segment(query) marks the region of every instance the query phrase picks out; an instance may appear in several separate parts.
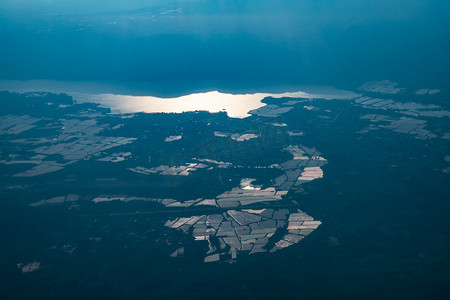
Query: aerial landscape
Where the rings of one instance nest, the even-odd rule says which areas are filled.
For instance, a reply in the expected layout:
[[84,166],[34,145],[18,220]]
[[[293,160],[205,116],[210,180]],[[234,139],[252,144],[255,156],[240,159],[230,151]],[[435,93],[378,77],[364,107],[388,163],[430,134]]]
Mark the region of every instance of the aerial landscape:
[[216,298],[257,299],[367,299],[447,299],[450,295],[450,64],[450,4],[429,0],[355,2],[291,1],[142,1],[4,0],[0,5],[0,138],[0,220],[1,224],[0,293],[3,299],[130,299]]

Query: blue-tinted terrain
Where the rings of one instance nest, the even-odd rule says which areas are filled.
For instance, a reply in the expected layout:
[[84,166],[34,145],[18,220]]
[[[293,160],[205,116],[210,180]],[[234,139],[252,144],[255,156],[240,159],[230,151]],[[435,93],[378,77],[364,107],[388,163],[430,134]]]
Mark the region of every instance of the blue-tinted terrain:
[[292,299],[447,299],[450,294],[450,87],[450,4],[444,1],[311,1],[145,1],[3,0],[0,4],[0,208],[0,294],[2,299],[171,299],[175,298]]

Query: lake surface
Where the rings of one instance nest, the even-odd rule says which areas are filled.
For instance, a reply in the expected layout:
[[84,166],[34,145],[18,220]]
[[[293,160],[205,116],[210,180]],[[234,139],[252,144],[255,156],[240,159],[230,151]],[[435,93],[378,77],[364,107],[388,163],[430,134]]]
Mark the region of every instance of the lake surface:
[[[7,90],[15,92],[41,92],[64,93],[74,97],[78,103],[97,103],[104,107],[110,108],[113,113],[135,113],[139,112],[152,113],[179,113],[191,111],[207,111],[213,113],[225,111],[230,118],[244,118],[249,116],[250,111],[266,105],[262,101],[266,97],[279,98],[294,98],[317,99],[354,99],[359,95],[351,91],[341,90],[329,86],[300,87],[298,91],[293,91],[277,93],[260,92],[248,93],[227,93],[216,91],[208,91],[183,95],[176,97],[160,97],[149,95],[134,95],[132,91],[121,87],[91,83],[42,80],[35,80],[31,81],[0,81],[0,90]],[[128,94],[119,94],[124,91]]]

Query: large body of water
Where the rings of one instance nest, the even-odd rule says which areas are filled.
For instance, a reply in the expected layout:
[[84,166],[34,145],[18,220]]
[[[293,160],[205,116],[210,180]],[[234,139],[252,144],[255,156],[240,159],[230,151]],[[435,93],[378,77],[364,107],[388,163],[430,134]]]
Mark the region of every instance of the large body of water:
[[[133,95],[131,91],[121,87],[91,83],[75,82],[66,82],[45,80],[37,80],[33,81],[0,81],[0,90],[6,90],[14,92],[41,92],[64,93],[74,97],[78,103],[97,103],[104,107],[110,108],[113,113],[135,113],[139,112],[152,113],[179,113],[191,111],[207,111],[213,113],[224,111],[231,118],[243,118],[248,117],[251,110],[257,109],[265,105],[262,101],[266,97],[279,98],[334,99],[352,99],[358,96],[355,92],[325,86],[307,87],[299,87],[297,91],[291,91],[275,93],[262,92],[246,93],[227,93],[216,91],[209,91],[185,94],[177,97],[160,97],[148,95]],[[125,90],[128,94],[121,94]]]

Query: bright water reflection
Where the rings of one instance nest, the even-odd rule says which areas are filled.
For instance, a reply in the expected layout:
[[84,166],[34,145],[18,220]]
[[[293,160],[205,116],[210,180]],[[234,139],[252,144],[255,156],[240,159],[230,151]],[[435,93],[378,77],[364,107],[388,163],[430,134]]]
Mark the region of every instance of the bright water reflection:
[[0,89],[21,92],[31,92],[46,91],[51,92],[66,93],[72,96],[80,103],[99,103],[101,106],[111,108],[112,112],[117,113],[135,113],[139,112],[152,113],[179,113],[191,111],[207,111],[213,113],[223,111],[227,113],[229,117],[236,118],[243,118],[248,117],[251,110],[257,109],[265,105],[262,101],[265,97],[280,98],[335,99],[352,99],[358,96],[355,92],[340,90],[330,87],[306,87],[301,89],[303,91],[279,93],[263,93],[235,94],[213,91],[198,93],[194,93],[177,97],[169,98],[150,96],[142,96],[126,95],[109,92],[104,93],[105,89],[100,92],[96,92],[92,90],[92,83],[86,85],[86,90],[80,83],[72,84],[69,82],[54,82],[37,84],[33,81],[15,82],[0,81]]

